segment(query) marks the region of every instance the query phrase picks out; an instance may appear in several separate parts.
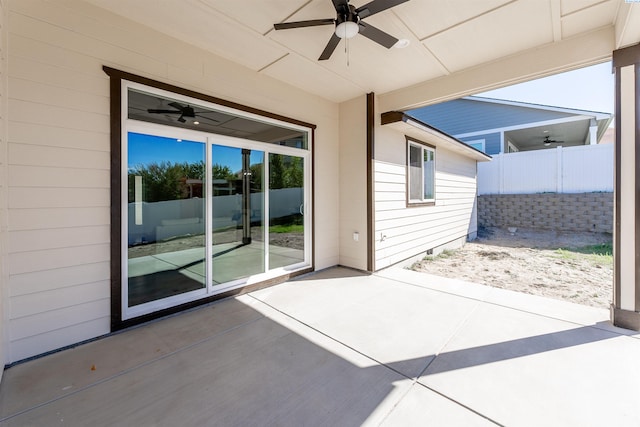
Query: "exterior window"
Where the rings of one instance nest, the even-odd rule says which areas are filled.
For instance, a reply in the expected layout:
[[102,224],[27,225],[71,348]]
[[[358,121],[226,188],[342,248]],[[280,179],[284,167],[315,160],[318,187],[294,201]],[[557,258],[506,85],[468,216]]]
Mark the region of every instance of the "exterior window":
[[480,151],[485,152],[485,139],[480,139],[478,140],[468,141],[464,141],[466,144]]
[[408,141],[408,202],[412,204],[417,203],[433,203],[435,200],[435,149],[427,146],[410,141]]

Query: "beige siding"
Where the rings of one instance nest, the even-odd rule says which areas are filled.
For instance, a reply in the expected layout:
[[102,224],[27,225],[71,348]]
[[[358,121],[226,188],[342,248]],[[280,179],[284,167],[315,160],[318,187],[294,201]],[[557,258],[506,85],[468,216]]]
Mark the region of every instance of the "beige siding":
[[9,312],[8,308],[9,300],[7,259],[7,232],[8,188],[7,183],[8,179],[7,162],[8,155],[7,142],[7,69],[6,65],[7,45],[7,9],[5,0],[0,0],[0,380],[2,376],[2,367],[9,362],[9,331],[8,324]]
[[[363,270],[367,270],[367,178],[366,103],[366,97],[362,96],[340,105],[340,146],[341,151],[339,167],[340,184],[340,265],[346,266]],[[354,240],[353,233],[358,233],[358,241]]]
[[[0,94],[3,103],[8,102],[8,138],[0,131],[0,174],[9,180],[0,179],[0,245],[8,253],[0,277],[4,300],[7,306],[3,325],[8,325],[9,353],[5,347],[5,360],[11,362],[108,333],[110,312],[109,230],[110,200],[109,80],[101,67],[105,65],[318,125],[316,132],[316,179],[315,256],[316,269],[338,264],[338,176],[332,166],[338,164],[338,106],[263,75],[141,26],[91,5],[77,0],[16,0],[9,3],[9,41],[8,80],[11,96],[6,100],[4,88]],[[6,39],[3,25],[2,42]]]
[[[436,206],[423,206],[407,207],[406,196],[406,161],[404,155],[406,142],[404,136],[393,132],[383,131],[378,134],[376,145],[377,152],[380,144],[385,144],[375,161],[375,209],[376,269],[380,269],[415,256],[476,232],[475,204],[476,194],[476,162],[472,160],[440,147],[436,147]],[[425,139],[426,142],[436,143]]]

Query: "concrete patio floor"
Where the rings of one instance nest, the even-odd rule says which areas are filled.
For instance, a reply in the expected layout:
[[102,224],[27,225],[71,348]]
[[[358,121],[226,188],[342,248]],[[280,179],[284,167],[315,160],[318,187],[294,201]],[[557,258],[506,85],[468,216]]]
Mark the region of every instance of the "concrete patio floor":
[[8,426],[50,426],[54,425],[117,426],[361,426],[486,426],[640,426],[640,335],[609,325],[607,311],[394,268],[370,275],[336,267],[273,287],[223,301],[154,322],[80,346],[6,369],[0,387],[0,424]]

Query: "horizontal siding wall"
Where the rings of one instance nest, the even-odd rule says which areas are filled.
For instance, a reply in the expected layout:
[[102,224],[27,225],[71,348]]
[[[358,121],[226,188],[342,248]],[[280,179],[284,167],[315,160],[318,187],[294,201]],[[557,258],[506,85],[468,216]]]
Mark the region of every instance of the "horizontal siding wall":
[[[477,229],[475,215],[476,185],[476,162],[441,148],[436,148],[436,206],[426,206],[406,207],[406,164],[398,162],[388,162],[377,160],[375,164],[375,215],[376,269],[381,269],[425,252],[429,250],[475,233]],[[400,151],[406,150],[398,141],[394,141]]]
[[[101,68],[105,65],[318,125],[316,136],[316,165],[335,165],[338,161],[337,106],[247,69],[81,1],[18,0],[9,2],[9,75],[8,178],[8,278],[10,354],[7,360],[12,362],[108,333],[110,326],[110,154],[109,79]],[[316,268],[324,268],[338,263],[338,226],[337,174],[326,174],[316,185],[316,225]]]
[[572,114],[562,112],[550,111],[537,108],[532,108],[468,99],[456,99],[454,100],[431,105],[410,111],[409,114],[425,123],[429,124],[446,133],[454,135],[526,124],[568,117]]
[[7,59],[7,9],[5,1],[0,0],[0,380],[2,376],[2,367],[8,362],[9,316],[8,304],[9,300],[7,255],[8,245],[7,241],[8,237],[8,188],[7,184],[8,180],[7,160],[8,156],[7,141]]

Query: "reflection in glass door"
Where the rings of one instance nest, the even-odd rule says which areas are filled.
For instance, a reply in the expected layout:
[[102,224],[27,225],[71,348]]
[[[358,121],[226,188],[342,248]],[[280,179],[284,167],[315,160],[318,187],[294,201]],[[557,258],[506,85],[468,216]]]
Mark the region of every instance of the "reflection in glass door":
[[212,179],[213,189],[212,212],[212,277],[214,286],[265,272],[264,217],[264,199],[263,176],[264,152],[250,149],[218,145],[212,145]]
[[205,195],[205,143],[129,132],[128,137],[128,163],[127,167],[128,183],[128,249],[127,253],[128,289],[127,299],[129,307],[205,288]]
[[279,154],[269,154],[269,269],[273,269],[299,263],[304,261],[305,232],[304,227],[304,165],[303,158],[299,157]]
[[[249,281],[260,281],[274,277],[271,271],[283,268],[293,270],[308,266],[309,218],[305,218],[305,185],[307,157],[295,155],[295,148],[274,146],[261,151],[257,142],[232,138],[200,136],[196,133],[177,132],[142,127],[128,133],[126,162],[127,184],[123,189],[127,203],[123,210],[126,232],[127,249],[124,257],[123,316],[130,318],[182,304],[243,286]],[[180,134],[191,138],[180,138]]]

